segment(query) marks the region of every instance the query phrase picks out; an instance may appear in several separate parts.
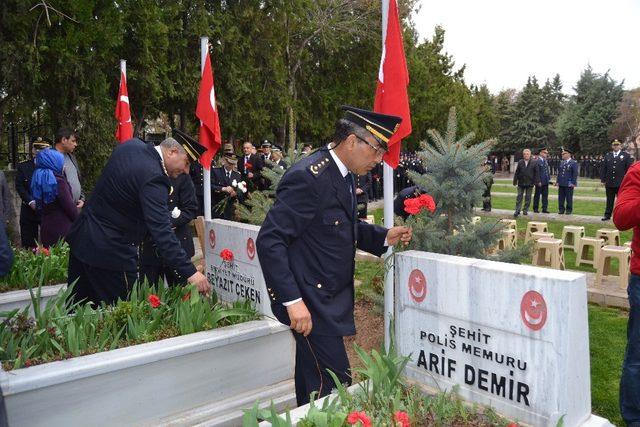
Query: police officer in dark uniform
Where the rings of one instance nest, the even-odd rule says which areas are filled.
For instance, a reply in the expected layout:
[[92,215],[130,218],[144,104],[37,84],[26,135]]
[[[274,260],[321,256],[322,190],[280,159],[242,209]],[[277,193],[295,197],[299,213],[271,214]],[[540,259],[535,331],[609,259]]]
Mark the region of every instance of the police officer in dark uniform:
[[539,148],[538,157],[536,160],[536,167],[538,168],[537,179],[535,183],[535,188],[533,206],[534,213],[539,213],[540,199],[541,203],[542,213],[549,213],[548,208],[548,193],[550,178],[549,164],[547,160],[548,152],[547,147]]
[[[172,228],[182,247],[189,258],[194,257],[195,251],[190,223],[198,215],[198,205],[194,186],[189,176],[184,173],[174,178],[170,178],[171,187],[173,190],[169,195],[168,205]],[[169,286],[174,286],[186,283],[184,279],[180,280],[163,258],[149,233],[140,246],[140,276],[147,279],[149,283],[156,284],[165,277]]]
[[297,403],[301,405],[309,402],[309,394],[317,391],[319,397],[329,394],[334,384],[327,370],[334,372],[341,383],[351,384],[348,360],[343,341],[343,336],[355,334],[353,279],[356,247],[378,255],[384,252],[386,244],[393,245],[401,241],[408,243],[411,238],[411,230],[405,227],[385,228],[356,220],[355,186],[352,173],[364,175],[382,160],[389,139],[395,131],[400,118],[344,106],[344,118],[338,121],[332,143],[302,159],[286,171],[278,186],[275,203],[268,213],[257,238],[257,251],[271,301],[274,315],[283,323],[291,327],[296,343],[295,379]]
[[189,172],[189,161],[197,161],[206,149],[183,132],[175,129],[172,138],[167,138],[157,147],[135,138],[117,146],[105,166],[88,202],[66,237],[70,247],[68,274],[69,284],[77,280],[73,292],[75,301],[85,300],[97,304],[112,304],[119,299],[127,299],[129,291],[137,279],[138,247],[145,236],[149,233],[159,253],[179,280],[195,284],[201,293],[210,294],[211,286],[204,275],[196,270],[189,257],[182,248],[172,228],[168,205],[168,198],[172,192],[170,179]]
[[371,186],[371,172],[367,172],[366,174],[362,175],[357,175],[355,180],[356,184],[356,199],[358,207],[358,218],[365,219],[367,218],[367,207],[369,199],[369,189]]
[[572,157],[572,151],[567,148],[562,148],[562,160],[559,166],[557,181],[558,191],[559,214],[572,214],[573,204],[573,193],[574,189],[577,185],[578,175],[578,164]]
[[626,152],[621,149],[621,142],[616,139],[611,142],[612,151],[607,153],[604,158],[601,165],[600,176],[601,183],[605,186],[606,192],[606,207],[602,221],[606,221],[610,219],[612,214],[616,196],[623,179],[628,169],[633,163],[632,157]]
[[237,157],[233,154],[225,154],[221,160],[222,166],[213,168],[211,172],[212,198],[212,218],[222,218],[228,220],[235,220],[235,207],[236,201],[240,202],[244,202],[244,193],[242,190],[242,175],[232,167],[237,163]]
[[40,212],[36,210],[36,203],[31,194],[31,179],[35,169],[35,157],[39,151],[46,148],[50,148],[52,141],[47,138],[39,137],[34,137],[31,141],[31,152],[32,158],[18,164],[16,173],[15,188],[21,199],[20,222],[21,244],[22,248],[35,248],[39,239]]

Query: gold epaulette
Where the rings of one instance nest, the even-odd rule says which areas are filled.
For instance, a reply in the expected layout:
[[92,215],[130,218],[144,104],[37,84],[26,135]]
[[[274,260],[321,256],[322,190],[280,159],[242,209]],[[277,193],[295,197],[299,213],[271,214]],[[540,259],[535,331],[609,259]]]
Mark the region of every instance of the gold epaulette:
[[324,157],[310,165],[308,169],[314,176],[318,176],[329,166],[330,162],[330,160],[328,156]]

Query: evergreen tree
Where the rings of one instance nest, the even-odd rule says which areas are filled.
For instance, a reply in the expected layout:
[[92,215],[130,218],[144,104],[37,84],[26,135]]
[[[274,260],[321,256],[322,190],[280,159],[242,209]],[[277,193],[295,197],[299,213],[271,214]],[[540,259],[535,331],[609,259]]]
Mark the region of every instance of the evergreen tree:
[[520,93],[514,106],[512,118],[512,127],[509,132],[513,143],[518,150],[526,148],[535,148],[545,144],[547,137],[547,133],[545,128],[544,105],[543,93],[539,86],[535,76],[529,77],[526,85]]
[[607,135],[617,114],[619,104],[622,99],[623,93],[622,83],[618,83],[609,76],[608,72],[602,75],[595,73],[589,65],[583,72],[574,90],[576,94],[572,96],[566,108],[558,119],[557,128],[558,143],[572,148],[577,151],[589,154],[600,154],[608,150],[609,144]]
[[431,213],[424,211],[407,219],[406,224],[413,227],[413,238],[408,248],[447,254],[516,262],[524,258],[530,251],[530,246],[525,246],[513,251],[493,252],[504,226],[498,219],[472,224],[473,208],[481,205],[485,179],[489,173],[484,167],[484,160],[495,141],[490,139],[471,146],[475,134],[470,133],[457,140],[457,121],[455,108],[451,108],[448,119],[447,130],[444,136],[434,129],[428,132],[432,144],[422,142],[423,151],[417,153],[425,164],[427,171],[423,174],[409,172],[410,178],[437,202],[435,212]]

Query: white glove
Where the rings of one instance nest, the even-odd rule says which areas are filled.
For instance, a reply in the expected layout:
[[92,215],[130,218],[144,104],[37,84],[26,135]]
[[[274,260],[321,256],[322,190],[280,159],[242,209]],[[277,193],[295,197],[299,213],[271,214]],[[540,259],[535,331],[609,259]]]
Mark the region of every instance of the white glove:
[[180,208],[179,210],[177,206],[171,211],[171,216],[173,219],[177,219],[181,214]]
[[246,183],[244,181],[240,181],[242,182],[238,183],[238,188],[244,193],[248,192],[247,191]]
[[239,186],[238,185],[237,180],[234,179],[232,182],[232,186],[235,187]]

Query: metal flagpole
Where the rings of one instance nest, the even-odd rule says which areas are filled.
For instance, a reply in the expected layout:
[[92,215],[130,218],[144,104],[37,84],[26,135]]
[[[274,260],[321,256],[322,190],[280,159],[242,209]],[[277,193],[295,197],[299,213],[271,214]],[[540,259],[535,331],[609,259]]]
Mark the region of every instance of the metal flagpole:
[[[205,221],[211,220],[211,184],[210,167],[203,169],[204,203],[204,215]],[[205,64],[207,52],[208,52],[208,37],[204,36],[201,39],[201,77],[203,72]]]
[[126,60],[122,59],[120,61],[120,68],[121,72],[125,77],[126,79]]
[[[385,265],[388,269],[385,274],[384,287],[384,329],[385,347],[388,351],[391,339],[390,332],[390,323],[393,316],[394,308],[394,265],[392,253],[392,247],[389,247],[385,255]],[[393,201],[394,190],[393,187],[394,180],[393,179],[394,171],[387,163],[383,163],[383,179],[384,227],[391,228],[394,224]],[[389,0],[381,0],[382,12],[382,48],[384,53],[388,20]]]

